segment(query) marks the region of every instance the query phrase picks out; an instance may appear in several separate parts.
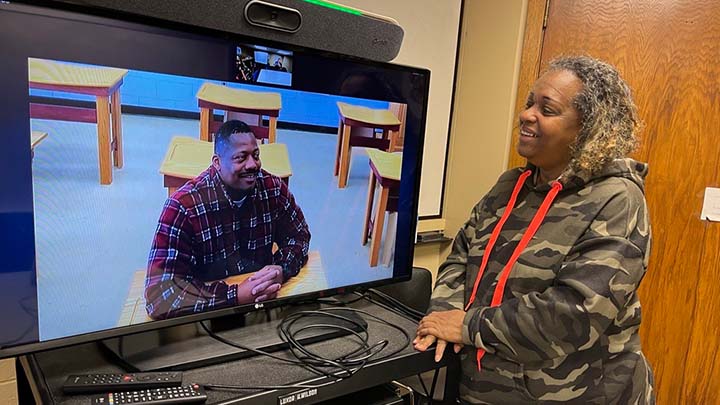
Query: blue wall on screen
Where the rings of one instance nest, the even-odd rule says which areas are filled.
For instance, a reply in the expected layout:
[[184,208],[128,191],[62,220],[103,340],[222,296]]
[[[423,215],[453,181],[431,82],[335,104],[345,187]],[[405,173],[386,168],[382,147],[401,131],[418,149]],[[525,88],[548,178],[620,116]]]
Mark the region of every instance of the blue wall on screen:
[[[121,88],[121,101],[124,106],[135,106],[194,112],[199,112],[197,105],[196,94],[202,84],[208,80],[137,71],[130,71],[126,77]],[[236,83],[226,82],[228,86],[257,91],[277,92],[281,94],[282,102],[282,107],[279,118],[279,122],[314,125],[329,127],[337,127],[338,123],[337,100],[373,108],[388,108],[388,103],[379,101],[354,99],[352,98],[289,90],[285,89],[245,85]],[[94,100],[94,96],[82,95],[52,91],[31,89],[30,94],[34,96],[51,97],[90,101]]]

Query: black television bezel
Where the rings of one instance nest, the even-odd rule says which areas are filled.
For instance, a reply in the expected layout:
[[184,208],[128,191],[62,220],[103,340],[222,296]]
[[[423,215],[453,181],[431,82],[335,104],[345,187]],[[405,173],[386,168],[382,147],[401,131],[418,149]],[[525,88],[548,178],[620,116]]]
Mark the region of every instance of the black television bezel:
[[[421,68],[372,60],[350,55],[341,54],[222,31],[150,17],[88,6],[50,1],[35,1],[21,0],[17,2],[2,4],[7,9],[24,12],[36,10],[35,14],[52,17],[66,18],[74,17],[86,22],[135,29],[139,28],[148,33],[174,31],[179,35],[189,35],[233,41],[237,43],[255,44],[298,52],[330,59],[360,63],[370,67],[395,70],[421,74],[425,77],[425,92],[422,104],[413,174],[413,190],[408,235],[408,247],[405,274],[395,276],[397,268],[393,267],[393,277],[340,287],[333,288],[266,301],[260,304],[247,304],[168,319],[158,320],[47,340],[4,347],[0,347],[0,359],[60,348],[85,343],[134,334],[202,321],[230,315],[242,314],[263,309],[268,309],[331,296],[365,290],[371,288],[409,280],[412,276],[413,256],[418,218],[419,194],[430,84],[430,70]],[[260,83],[260,86],[290,89],[286,86]]]

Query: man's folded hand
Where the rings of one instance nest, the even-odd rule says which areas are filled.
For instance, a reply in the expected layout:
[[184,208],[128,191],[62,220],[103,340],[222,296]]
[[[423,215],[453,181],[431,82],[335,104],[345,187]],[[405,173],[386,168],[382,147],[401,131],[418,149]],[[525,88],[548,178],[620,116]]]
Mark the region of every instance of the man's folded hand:
[[237,295],[239,304],[244,304],[264,301],[270,299],[275,298],[282,284],[282,267],[275,265],[268,265],[259,270],[242,282],[237,285]]

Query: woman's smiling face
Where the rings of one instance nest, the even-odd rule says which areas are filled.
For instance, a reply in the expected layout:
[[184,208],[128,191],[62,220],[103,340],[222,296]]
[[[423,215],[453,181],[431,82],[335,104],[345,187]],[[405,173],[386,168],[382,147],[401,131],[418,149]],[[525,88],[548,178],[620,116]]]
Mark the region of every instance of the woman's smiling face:
[[517,147],[518,153],[540,169],[543,177],[551,179],[556,178],[564,171],[571,159],[570,147],[575,141],[581,129],[580,116],[572,101],[582,89],[582,83],[572,72],[565,70],[558,70],[545,73],[536,81],[529,96],[525,109],[519,114],[520,126],[520,135]]

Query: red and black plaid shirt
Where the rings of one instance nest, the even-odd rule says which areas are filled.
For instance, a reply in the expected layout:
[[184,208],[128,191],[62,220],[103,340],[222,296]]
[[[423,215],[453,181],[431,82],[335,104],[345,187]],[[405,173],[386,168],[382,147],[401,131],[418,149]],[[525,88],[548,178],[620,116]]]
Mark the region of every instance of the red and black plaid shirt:
[[[231,201],[217,171],[211,165],[207,170],[185,184],[166,200],[154,238],[149,258],[145,288],[146,310],[153,319],[161,319],[237,305],[236,287],[217,280],[234,275],[255,271],[265,265],[272,264],[282,265],[285,279],[296,275],[307,260],[310,234],[302,212],[284,182],[279,178],[261,170],[254,188],[239,207]],[[273,254],[273,243],[280,248]]]

